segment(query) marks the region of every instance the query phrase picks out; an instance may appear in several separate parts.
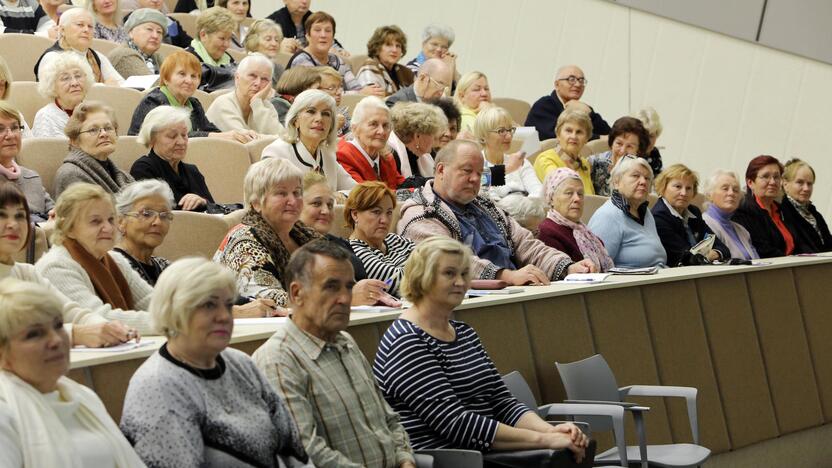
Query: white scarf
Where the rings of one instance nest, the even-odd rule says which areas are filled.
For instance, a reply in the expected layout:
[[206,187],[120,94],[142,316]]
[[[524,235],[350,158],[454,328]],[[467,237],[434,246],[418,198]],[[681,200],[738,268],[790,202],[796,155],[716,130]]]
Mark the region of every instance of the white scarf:
[[[0,370],[0,399],[6,402],[18,427],[24,463],[27,467],[61,467],[83,468],[80,456],[73,450],[69,434],[43,394],[11,372]],[[107,412],[99,398],[89,389],[63,376],[58,381],[58,390],[64,401],[79,402],[77,417],[83,426],[103,436],[109,442],[115,457],[115,465],[120,468],[146,467]]]

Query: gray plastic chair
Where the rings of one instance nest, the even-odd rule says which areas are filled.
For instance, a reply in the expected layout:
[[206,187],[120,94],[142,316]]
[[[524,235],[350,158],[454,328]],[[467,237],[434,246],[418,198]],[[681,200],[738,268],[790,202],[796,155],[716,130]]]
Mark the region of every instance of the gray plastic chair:
[[[632,413],[637,431],[639,446],[628,446],[625,451],[619,446],[596,456],[595,460],[599,463],[611,462],[626,465],[626,460],[640,459],[642,467],[646,468],[648,464],[669,467],[684,467],[701,465],[709,456],[712,451],[699,445],[699,441],[696,398],[698,390],[692,387],[635,385],[619,388],[612,371],[602,355],[595,355],[583,360],[565,364],[555,363],[569,399],[565,403],[588,404],[596,405],[603,404],[619,406]],[[685,397],[694,444],[683,443],[659,445],[647,445],[643,414],[651,408],[623,401],[628,396]],[[596,431],[613,429],[607,421],[596,418],[589,422]]]

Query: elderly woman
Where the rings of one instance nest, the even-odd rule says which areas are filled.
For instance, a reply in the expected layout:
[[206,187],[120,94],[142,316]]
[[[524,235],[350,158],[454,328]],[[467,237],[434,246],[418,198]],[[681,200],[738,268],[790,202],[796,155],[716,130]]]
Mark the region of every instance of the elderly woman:
[[308,45],[303,49],[298,51],[288,62],[287,68],[302,66],[310,67],[317,66],[328,66],[333,68],[341,74],[343,81],[343,87],[345,91],[354,91],[366,95],[384,96],[383,89],[377,85],[361,86],[352,71],[350,64],[340,56],[330,51],[333,45],[336,26],[335,19],[325,12],[320,11],[312,14],[305,20],[304,24]]
[[128,39],[125,29],[121,26],[122,20],[122,16],[119,4],[119,0],[88,0],[85,4],[86,9],[91,12],[95,19],[94,36],[97,39],[102,39],[119,43],[126,43]]
[[652,170],[644,159],[626,156],[614,166],[611,176],[612,193],[611,198],[595,211],[588,225],[589,229],[601,239],[616,267],[637,268],[656,266],[663,266],[667,264],[667,255],[658,234],[655,221],[648,207],[648,197],[653,177]]
[[94,82],[117,86],[123,82],[123,78],[114,68],[107,56],[91,49],[90,46],[93,38],[94,20],[90,12],[80,7],[74,7],[63,12],[60,17],[59,24],[59,38],[57,42],[43,53],[35,65],[34,70],[35,75],[39,81],[44,79],[39,72],[42,68],[48,68],[50,62],[58,57],[61,52],[65,51],[74,53],[87,62],[91,70]]
[[319,72],[325,67],[297,67],[287,70],[283,73],[275,86],[276,94],[270,101],[277,111],[280,121],[284,122],[287,113],[297,95],[308,89],[319,89],[322,81],[322,74]]
[[276,135],[282,130],[277,111],[269,101],[274,94],[274,90],[271,86],[272,81],[273,63],[265,56],[261,54],[251,54],[242,59],[235,72],[235,87],[233,92],[223,94],[217,97],[208,109],[206,115],[213,122],[223,131],[244,130],[255,132],[259,135]]
[[457,57],[455,53],[448,51],[455,39],[455,34],[452,28],[446,26],[434,24],[430,24],[423,29],[422,38],[422,48],[419,54],[405,65],[416,75],[424,62],[429,59],[436,58],[444,61],[452,71],[454,80],[460,78],[456,69],[456,61]]
[[600,238],[591,231],[581,220],[583,213],[585,191],[583,181],[578,173],[568,168],[558,168],[546,175],[544,198],[548,206],[546,217],[540,224],[538,238],[547,245],[568,254],[574,262],[587,258],[599,266],[599,271],[605,272],[615,266],[604,245]]
[[386,331],[380,343],[373,368],[376,379],[388,403],[400,415],[414,449],[458,448],[484,451],[538,449],[570,449],[578,462],[582,461],[588,441],[579,429],[571,423],[552,425],[540,418],[535,411],[518,402],[505,385],[474,329],[465,323],[451,319],[454,310],[462,301],[471,282],[470,268],[471,250],[457,241],[444,237],[431,237],[421,242],[413,252],[405,268],[402,290],[405,297],[413,303]]
[[350,110],[347,106],[341,106],[343,96],[342,77],[335,69],[327,66],[313,67],[321,74],[321,81],[318,89],[327,93],[335,99],[337,110],[336,120],[335,124],[338,136],[340,137],[349,133],[351,125]]
[[751,236],[752,242],[760,257],[765,258],[789,255],[795,253],[795,236],[791,226],[785,222],[781,209],[781,205],[777,200],[780,195],[782,175],[784,167],[776,158],[768,155],[760,155],[751,160],[746,171],[746,193],[732,220],[744,226]]
[[246,143],[256,138],[256,133],[246,130],[234,130],[227,132],[223,132],[207,118],[206,114],[201,104],[193,95],[200,81],[201,71],[199,62],[193,55],[183,51],[176,51],[166,57],[160,69],[160,86],[146,94],[134,111],[128,135],[138,135],[147,114],[158,106],[171,106],[177,108],[186,108],[190,111],[191,129],[188,137],[216,137],[228,139],[242,143]]
[[372,96],[363,99],[357,104],[353,112],[352,127],[352,137],[349,141],[345,139],[338,141],[337,160],[358,184],[365,181],[382,181],[392,190],[397,189],[405,180],[398,170],[395,158],[387,150],[387,142],[392,130],[392,124],[390,120],[390,110],[380,98]]
[[398,63],[406,52],[407,44],[407,39],[404,33],[397,25],[377,27],[367,44],[368,60],[362,65],[357,74],[357,79],[361,86],[375,85],[384,91],[384,96],[388,96],[403,88],[413,84],[415,76],[413,72],[405,66]]
[[699,179],[697,174],[682,164],[673,164],[657,177],[655,182],[656,190],[660,197],[651,210],[653,215],[658,233],[667,255],[668,265],[678,266],[702,264],[704,260],[711,262],[730,258],[730,249],[717,238],[711,250],[702,256],[691,254],[690,249],[713,233],[704,221],[700,209],[690,203],[698,192]]
[[517,127],[509,113],[501,107],[492,106],[477,115],[472,128],[474,135],[483,146],[483,155],[485,162],[491,173],[491,188],[488,195],[496,200],[513,193],[523,192],[532,197],[538,197],[542,195],[543,187],[532,166],[525,157],[525,152],[518,152],[511,154],[507,154]]
[[461,130],[473,131],[476,118],[479,112],[489,107],[492,99],[490,88],[486,75],[478,71],[473,71],[461,76],[454,95],[454,101],[459,109],[461,114]]
[[593,184],[592,175],[589,162],[581,156],[581,152],[592,134],[593,130],[591,119],[587,113],[571,108],[566,108],[559,116],[556,124],[555,133],[557,137],[557,143],[555,147],[539,154],[535,160],[534,169],[539,179],[544,180],[550,171],[563,167],[571,169],[581,177],[584,193],[592,195],[596,193]]
[[172,191],[176,209],[191,211],[205,211],[209,203],[215,203],[203,177],[197,166],[183,162],[187,152],[190,127],[189,113],[184,109],[159,107],[148,113],[138,137],[137,142],[150,149],[149,153],[136,160],[129,171],[136,180],[157,179],[164,181]]
[[39,6],[39,2],[34,0],[8,0],[0,2],[0,25],[3,33],[22,33],[31,34],[35,32],[40,21],[46,15],[43,9]]
[[125,44],[111,51],[108,56],[116,70],[125,78],[132,76],[155,75],[159,74],[163,56],[158,52],[167,29],[168,18],[158,10],[150,8],[143,8],[134,11],[125,23],[124,28],[129,37]]
[[284,132],[281,137],[265,148],[262,153],[262,158],[276,158],[285,159],[302,172],[311,171],[319,172],[326,176],[330,187],[335,191],[349,191],[356,183],[347,171],[338,163],[336,155],[336,129],[334,125],[336,112],[335,101],[330,95],[318,90],[307,90],[298,95],[286,115]]
[[433,102],[433,105],[437,106],[444,114],[448,122],[448,124],[435,140],[432,154],[435,159],[437,152],[451,141],[457,138],[461,127],[461,114],[452,99],[443,97]]
[[611,149],[603,153],[590,156],[588,160],[591,170],[591,178],[595,195],[610,196],[611,190],[610,180],[612,171],[622,157],[626,155],[640,156],[644,155],[649,143],[649,135],[640,120],[630,117],[620,117],[614,124],[608,136],[608,142]]
[[389,143],[395,152],[397,169],[406,179],[414,176],[425,178],[432,177],[434,172],[434,161],[430,153],[433,149],[434,137],[448,125],[443,113],[437,107],[424,103],[398,103],[392,108],[391,117],[393,128]]
[[234,50],[241,51],[245,50],[244,45],[245,39],[249,31],[249,27],[244,24],[244,20],[250,16],[250,4],[249,0],[217,0],[216,5],[220,7],[225,8],[230,12],[235,22],[235,28],[231,37],[231,44],[230,48]]
[[751,241],[750,234],[743,226],[733,221],[732,216],[738,207],[742,197],[742,193],[738,179],[735,173],[729,171],[717,170],[705,181],[704,193],[708,201],[707,209],[702,216],[703,220],[722,243],[729,249],[731,258],[737,258],[747,260],[756,259],[760,257]]
[[815,173],[813,168],[807,163],[799,159],[792,159],[786,163],[783,175],[783,187],[785,194],[781,207],[784,221],[791,228],[795,238],[795,253],[807,253],[826,252],[832,250],[832,236],[824,218],[811,202],[815,180]]
[[663,130],[663,126],[660,117],[654,108],[650,107],[646,107],[631,116],[641,121],[649,136],[649,143],[645,151],[645,158],[648,162],[656,175],[661,173],[663,166],[661,155],[656,145],[656,141],[660,137]]
[[38,84],[38,92],[51,102],[38,110],[34,118],[32,132],[35,137],[65,137],[64,131],[72,113],[76,106],[85,99],[87,93],[94,83],[92,70],[84,59],[71,52],[56,53],[56,58],[41,68],[41,78]]
[[54,203],[44,187],[41,177],[37,172],[19,165],[14,160],[19,155],[21,145],[22,125],[19,111],[5,101],[0,101],[0,181],[9,182],[18,187],[25,196],[28,208],[35,222],[41,222],[48,219],[48,213],[54,207]]
[[[168,10],[163,0],[136,0],[134,10],[147,8],[159,11],[165,15],[168,21],[167,25],[164,28],[166,33],[163,38],[163,42],[177,46],[184,49],[190,45],[192,39],[183,28],[181,24],[175,19],[168,15]],[[132,14],[128,13],[124,18],[125,24]],[[127,10],[127,3],[131,0],[125,0],[122,5]]]
[[112,196],[99,186],[85,183],[77,183],[70,187],[58,198],[55,209],[56,214],[54,230],[51,239],[53,246],[35,265],[36,271],[70,299],[83,307],[112,320],[118,320],[137,329],[143,334],[153,333],[149,315],[146,311],[153,288],[137,274],[123,257],[107,253],[114,247],[116,234],[115,213]]
[[228,347],[234,327],[232,308],[236,295],[235,276],[224,267],[201,258],[187,258],[175,262],[160,276],[150,308],[158,332],[168,338],[167,342],[140,366],[130,380],[125,397],[121,428],[145,464],[155,467],[208,466],[298,466],[307,459],[291,415],[271,385],[244,352]]
[[231,38],[236,27],[236,23],[233,16],[227,9],[219,7],[205,9],[198,17],[196,26],[197,36],[185,50],[193,54],[202,65],[202,74],[199,89],[208,92],[229,88],[233,85],[234,71],[236,65],[232,56],[227,51],[231,43]]
[[257,53],[263,54],[273,62],[272,82],[274,87],[285,69],[284,65],[277,62],[280,53],[291,53],[283,47],[283,34],[279,25],[268,19],[261,19],[253,22],[250,27],[244,41],[243,45],[248,54]]
[[398,297],[400,284],[404,267],[415,245],[413,241],[394,233],[390,232],[396,201],[395,193],[382,182],[368,181],[358,185],[351,191],[344,208],[344,219],[352,231],[350,238],[350,248],[361,261],[368,278],[384,281],[390,285],[389,293]]
[[125,185],[133,181],[132,177],[117,167],[109,158],[116,148],[118,126],[113,109],[99,102],[90,101],[79,104],[75,109],[65,129],[65,134],[69,139],[70,150],[55,174],[54,184],[55,188],[54,192],[57,197],[73,183],[84,182],[98,185],[109,193],[116,193]]
[[305,243],[321,236],[317,232],[298,222],[303,203],[302,196],[302,182],[303,172],[293,164],[282,158],[266,158],[252,165],[247,172],[244,182],[244,191],[246,211],[241,223],[230,230],[214,255],[214,260],[230,268],[237,275],[240,295],[251,298],[270,298],[280,307],[286,307],[288,298],[284,269],[292,252]]
[[139,467],[145,466],[105,409],[104,405],[92,390],[66,377],[70,363],[70,338],[63,327],[62,308],[60,300],[43,285],[12,279],[0,281],[0,428],[0,462],[8,467],[87,466]]

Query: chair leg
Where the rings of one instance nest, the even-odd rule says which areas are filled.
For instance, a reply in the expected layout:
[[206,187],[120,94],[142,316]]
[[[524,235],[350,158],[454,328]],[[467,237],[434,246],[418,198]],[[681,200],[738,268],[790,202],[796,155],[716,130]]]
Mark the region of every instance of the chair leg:
[[642,468],[648,468],[648,459],[646,447],[646,432],[644,423],[643,416],[640,412],[634,412],[633,415],[638,437],[640,455]]

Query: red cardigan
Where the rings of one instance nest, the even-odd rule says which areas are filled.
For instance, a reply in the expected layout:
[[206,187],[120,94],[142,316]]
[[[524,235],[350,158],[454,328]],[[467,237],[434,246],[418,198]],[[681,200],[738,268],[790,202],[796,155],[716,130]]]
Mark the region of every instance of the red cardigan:
[[387,154],[379,158],[380,179],[375,172],[370,164],[358,148],[342,138],[338,143],[337,152],[337,160],[358,184],[359,182],[380,180],[385,182],[390,189],[395,190],[403,183],[405,179],[398,171],[395,160],[391,154]]
[[539,228],[538,239],[545,243],[545,244],[569,255],[573,261],[577,262],[583,259],[583,255],[574,237],[572,230],[568,227],[556,223],[547,217],[540,223]]

